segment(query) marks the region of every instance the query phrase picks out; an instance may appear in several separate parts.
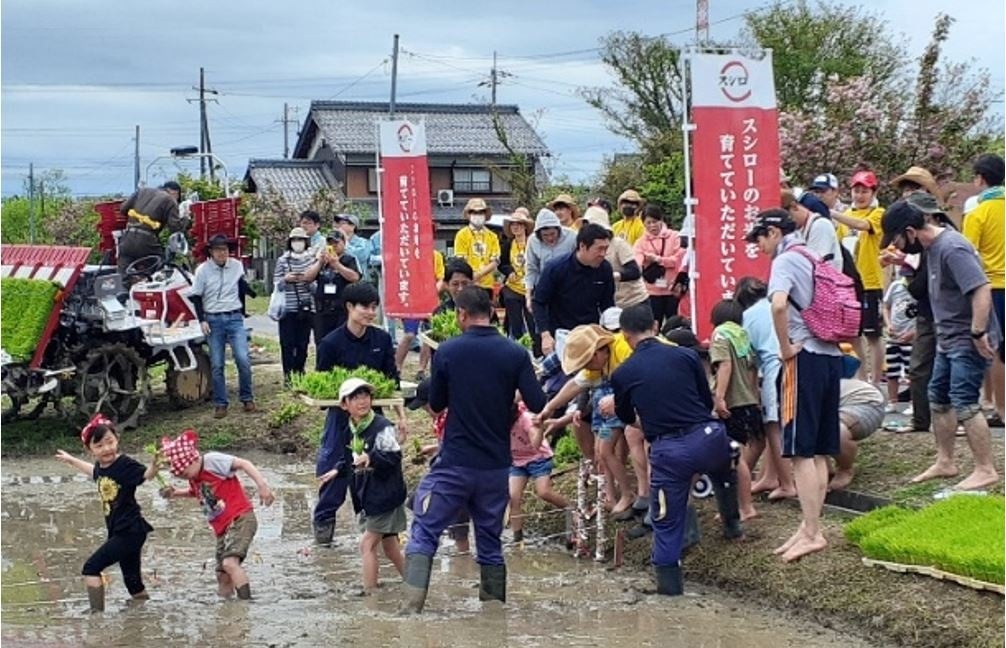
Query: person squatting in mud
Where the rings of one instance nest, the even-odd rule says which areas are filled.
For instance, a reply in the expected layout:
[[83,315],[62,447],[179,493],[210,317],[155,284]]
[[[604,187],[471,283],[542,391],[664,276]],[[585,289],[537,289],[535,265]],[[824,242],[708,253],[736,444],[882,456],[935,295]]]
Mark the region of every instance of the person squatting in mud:
[[55,458],[88,476],[96,483],[104,514],[108,538],[87,560],[82,569],[91,613],[103,612],[105,608],[105,592],[102,571],[118,562],[128,591],[133,600],[149,599],[141,574],[141,552],[147,536],[153,529],[143,516],[135,495],[136,488],[157,474],[157,462],[146,468],[134,459],[119,452],[119,437],[112,422],[101,414],[96,414],[80,432],[81,441],[94,458],[94,463],[79,459],[62,450],[57,451]]

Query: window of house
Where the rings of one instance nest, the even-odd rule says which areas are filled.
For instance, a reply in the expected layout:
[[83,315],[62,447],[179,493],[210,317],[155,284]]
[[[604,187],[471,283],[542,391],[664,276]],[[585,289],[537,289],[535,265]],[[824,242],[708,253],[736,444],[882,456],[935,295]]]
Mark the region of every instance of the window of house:
[[369,193],[378,193],[378,175],[375,168],[368,168],[367,171],[368,181],[367,179]]
[[453,190],[460,193],[487,193],[492,191],[492,176],[489,170],[485,169],[467,168],[455,168],[453,171]]

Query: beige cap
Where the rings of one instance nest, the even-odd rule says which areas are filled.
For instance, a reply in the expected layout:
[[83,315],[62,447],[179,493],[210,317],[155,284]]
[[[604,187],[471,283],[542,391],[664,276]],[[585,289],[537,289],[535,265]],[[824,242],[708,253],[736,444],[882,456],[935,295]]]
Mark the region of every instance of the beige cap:
[[632,189],[627,189],[620,195],[617,201],[618,204],[628,201],[629,202],[634,202],[640,204],[644,202],[641,196],[636,190]]
[[587,209],[583,217],[583,221],[587,223],[591,223],[599,225],[610,231],[612,231],[609,214],[603,209],[599,207],[592,206]]
[[346,380],[340,385],[338,395],[340,402],[344,400],[358,390],[366,387],[373,396],[374,388],[370,383],[362,379],[353,377]]
[[471,211],[485,211],[487,218],[492,216],[492,212],[485,200],[481,198],[471,198],[466,204],[463,211],[463,215],[467,218]]

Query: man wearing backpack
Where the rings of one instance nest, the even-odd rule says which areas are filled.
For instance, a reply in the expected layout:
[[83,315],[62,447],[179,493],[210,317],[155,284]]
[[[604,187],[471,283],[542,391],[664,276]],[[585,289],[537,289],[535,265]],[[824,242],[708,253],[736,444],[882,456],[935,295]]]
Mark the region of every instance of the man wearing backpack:
[[[851,301],[852,317],[859,315],[851,282],[807,249],[794,221],[786,210],[772,209],[759,214],[746,239],[772,260],[768,293],[771,304],[773,322],[783,362],[780,418],[783,426],[783,456],[792,458],[802,519],[799,529],[774,552],[788,563],[828,546],[819,523],[828,481],[828,456],[836,456],[840,450],[839,417],[840,385],[842,370],[841,352],[836,342],[823,340],[818,336],[825,334],[829,337],[854,332],[855,321],[844,322],[844,331],[835,330],[827,324],[813,332],[807,322],[843,321],[843,312],[822,313],[820,298],[839,287],[845,302]],[[834,284],[824,287],[814,285],[825,276]]]

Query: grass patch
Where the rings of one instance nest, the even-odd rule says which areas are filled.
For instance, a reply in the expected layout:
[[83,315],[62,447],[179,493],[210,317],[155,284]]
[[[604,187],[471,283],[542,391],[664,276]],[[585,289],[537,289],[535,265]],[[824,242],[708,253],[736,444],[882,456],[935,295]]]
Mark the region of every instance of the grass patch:
[[248,297],[245,302],[246,310],[249,315],[263,315],[267,313],[270,296],[263,291],[255,298]]
[[269,353],[276,354],[280,353],[281,349],[278,338],[272,338],[264,336],[253,335],[251,338],[251,345]]
[[556,467],[564,467],[570,465],[578,464],[582,456],[578,443],[572,434],[567,430],[562,437],[559,438],[555,445],[553,461]]
[[200,445],[202,449],[209,450],[217,450],[226,449],[234,445],[235,441],[234,435],[228,431],[219,430],[211,433],[205,437],[200,438]]
[[883,507],[852,522],[844,528],[846,537],[860,548],[866,556],[873,559],[915,565],[932,566],[944,571],[992,583],[1004,584],[1006,542],[1003,523],[1006,507],[1002,496],[974,496],[960,495],[935,503],[920,511],[914,512],[894,507]]

